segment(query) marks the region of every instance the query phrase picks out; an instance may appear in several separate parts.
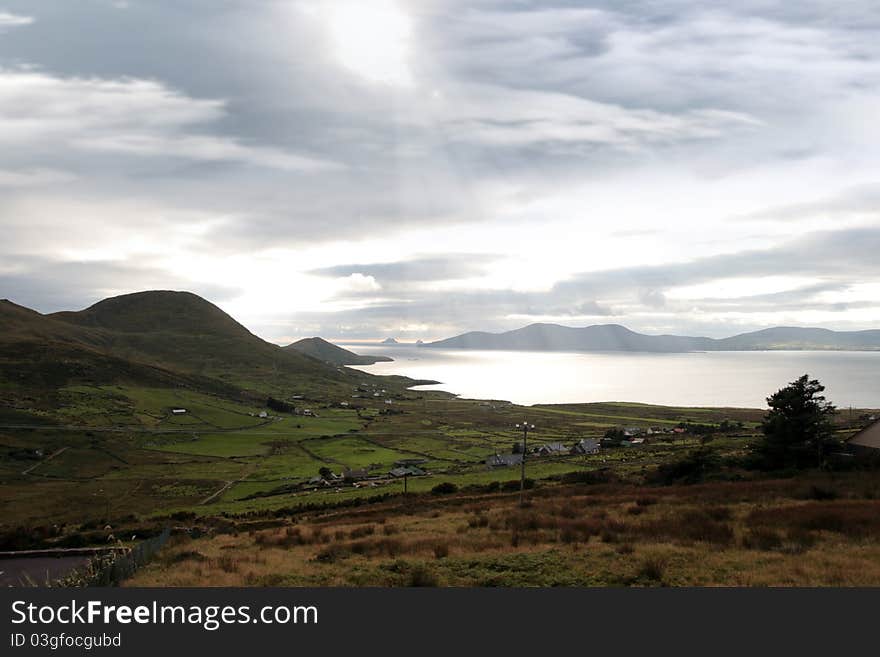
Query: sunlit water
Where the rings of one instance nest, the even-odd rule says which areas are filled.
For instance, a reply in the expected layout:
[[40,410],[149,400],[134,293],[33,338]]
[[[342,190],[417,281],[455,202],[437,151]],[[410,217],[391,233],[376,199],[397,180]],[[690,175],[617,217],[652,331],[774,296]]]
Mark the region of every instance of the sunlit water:
[[880,408],[880,352],[718,352],[671,354],[594,352],[584,353],[448,350],[429,348],[356,344],[344,346],[358,353],[387,355],[395,361],[356,368],[375,374],[395,374],[440,381],[440,385],[423,387],[452,392],[468,398],[508,400],[519,404],[624,401],[683,406],[765,407],[766,396],[806,372],[826,385],[826,396],[840,407]]

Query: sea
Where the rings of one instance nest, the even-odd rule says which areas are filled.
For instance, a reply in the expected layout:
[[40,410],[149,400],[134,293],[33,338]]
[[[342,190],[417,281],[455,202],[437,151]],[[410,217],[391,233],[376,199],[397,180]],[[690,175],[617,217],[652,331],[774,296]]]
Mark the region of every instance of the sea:
[[343,344],[344,348],[366,355],[385,355],[395,360],[356,368],[367,372],[383,375],[403,375],[416,379],[440,381],[437,385],[422,386],[416,389],[444,390],[466,398],[505,400],[519,404],[578,403],[609,401],[634,402],[675,406],[696,406],[766,408],[766,397],[805,373],[826,385],[826,397],[840,408],[880,408],[880,352],[818,351],[760,351],[669,353],[487,351],[443,349],[411,345]]

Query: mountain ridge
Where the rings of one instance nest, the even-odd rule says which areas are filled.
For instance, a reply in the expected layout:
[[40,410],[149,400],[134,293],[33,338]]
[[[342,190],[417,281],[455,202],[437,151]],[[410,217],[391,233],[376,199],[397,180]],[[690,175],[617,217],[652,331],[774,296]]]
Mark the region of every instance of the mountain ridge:
[[815,350],[843,350],[880,351],[880,330],[844,331],[810,327],[773,327],[723,338],[712,338],[696,336],[654,335],[639,333],[619,324],[601,324],[584,327],[570,327],[549,323],[535,323],[514,330],[498,333],[475,331],[422,345],[427,348],[550,351],[601,351],[681,353],[695,351]]
[[189,292],[152,291],[107,298],[83,310],[44,314],[8,300],[0,301],[0,407],[50,411],[58,407],[61,394],[71,386],[97,386],[118,385],[188,388],[234,398],[244,396],[257,398],[301,394],[348,396],[355,382],[372,375],[332,365],[294,350],[285,350],[258,337],[211,302]]

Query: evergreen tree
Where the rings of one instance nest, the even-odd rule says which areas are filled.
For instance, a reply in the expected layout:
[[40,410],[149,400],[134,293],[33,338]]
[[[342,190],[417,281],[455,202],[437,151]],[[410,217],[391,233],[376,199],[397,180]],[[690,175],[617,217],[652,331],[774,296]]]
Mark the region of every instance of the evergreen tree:
[[767,398],[769,409],[763,420],[762,429],[765,437],[754,445],[754,450],[767,468],[803,467],[813,464],[821,466],[825,455],[840,445],[834,436],[832,421],[836,409],[823,395],[825,388],[816,380],[806,374]]

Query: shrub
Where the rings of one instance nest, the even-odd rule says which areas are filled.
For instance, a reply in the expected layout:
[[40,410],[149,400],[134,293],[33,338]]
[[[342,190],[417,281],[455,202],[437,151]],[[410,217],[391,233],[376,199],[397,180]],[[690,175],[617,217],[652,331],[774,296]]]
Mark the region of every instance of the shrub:
[[501,490],[505,492],[512,492],[520,490],[522,483],[524,489],[528,490],[534,488],[535,483],[534,479],[527,478],[522,482],[519,480],[511,480],[501,483]]
[[423,564],[416,564],[410,571],[408,581],[408,586],[415,587],[437,587],[439,584],[436,574]]
[[434,546],[433,551],[435,558],[440,559],[446,558],[449,554],[449,548],[448,544],[444,543],[439,543]]
[[487,527],[489,523],[488,517],[482,514],[479,514],[468,518],[468,525],[470,528],[483,527]]
[[815,485],[814,485],[809,488],[804,497],[808,499],[821,501],[834,500],[838,499],[839,495],[836,490]]
[[645,559],[642,563],[638,571],[638,577],[653,581],[658,583],[662,583],[668,564],[665,558],[653,556]]
[[333,563],[346,558],[351,555],[351,550],[343,546],[336,544],[334,544],[319,551],[314,558],[314,561],[322,563]]
[[561,478],[562,483],[569,484],[586,484],[591,485],[613,483],[619,479],[610,469],[604,468],[597,470],[583,470],[566,473]]
[[669,486],[674,483],[679,483],[691,484],[701,482],[709,474],[720,470],[722,463],[717,454],[709,448],[702,448],[694,451],[684,458],[660,465],[649,479]]
[[201,552],[194,550],[185,550],[172,555],[171,555],[165,559],[166,563],[173,564],[189,560],[202,562],[208,560]]
[[742,544],[744,548],[749,549],[767,551],[780,549],[782,546],[782,539],[777,531],[767,528],[755,528],[745,533],[742,540]]
[[451,482],[443,482],[438,484],[431,489],[431,493],[435,495],[442,495],[453,494],[458,492],[458,486]]
[[214,566],[227,573],[237,572],[239,569],[239,563],[231,557],[227,556],[222,556],[213,561]]
[[373,535],[375,532],[375,527],[372,525],[365,525],[365,526],[354,528],[350,533],[350,538],[353,539],[363,538],[364,537]]

